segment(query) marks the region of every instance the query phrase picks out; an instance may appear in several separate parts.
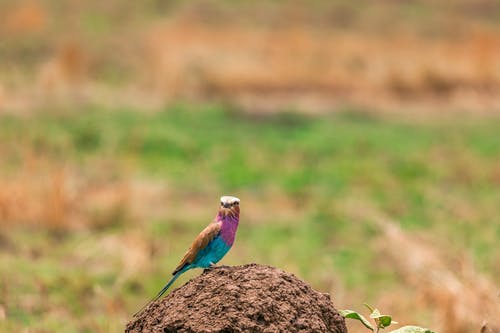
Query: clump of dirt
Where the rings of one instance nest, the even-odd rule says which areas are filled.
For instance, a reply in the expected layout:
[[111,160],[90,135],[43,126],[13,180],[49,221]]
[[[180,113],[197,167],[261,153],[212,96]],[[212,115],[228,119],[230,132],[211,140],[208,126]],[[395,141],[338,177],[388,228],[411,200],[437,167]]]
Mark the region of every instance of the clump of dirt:
[[329,295],[318,292],[293,275],[272,267],[254,264],[243,265],[245,266],[219,267],[209,270],[172,292],[167,296],[149,305],[126,325],[125,333],[149,332],[328,332],[343,333],[347,332],[344,319],[333,306]]

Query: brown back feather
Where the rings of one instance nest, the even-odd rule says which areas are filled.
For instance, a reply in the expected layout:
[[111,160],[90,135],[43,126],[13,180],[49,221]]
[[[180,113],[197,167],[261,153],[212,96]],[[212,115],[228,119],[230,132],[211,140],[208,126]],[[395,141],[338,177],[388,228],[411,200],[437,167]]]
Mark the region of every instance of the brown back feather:
[[196,237],[191,246],[187,251],[175,269],[172,274],[174,275],[181,270],[187,265],[191,264],[195,259],[200,250],[206,247],[217,235],[220,231],[221,227],[221,222],[215,221],[211,223]]

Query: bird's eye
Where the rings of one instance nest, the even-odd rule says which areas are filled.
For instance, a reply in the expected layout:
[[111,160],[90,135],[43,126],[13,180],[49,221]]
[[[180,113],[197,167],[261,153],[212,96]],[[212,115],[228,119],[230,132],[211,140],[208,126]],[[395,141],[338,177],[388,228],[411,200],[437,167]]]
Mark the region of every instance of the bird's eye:
[[225,204],[221,201],[220,203],[222,207],[224,205]]
[[239,205],[239,202],[234,202],[233,205]]

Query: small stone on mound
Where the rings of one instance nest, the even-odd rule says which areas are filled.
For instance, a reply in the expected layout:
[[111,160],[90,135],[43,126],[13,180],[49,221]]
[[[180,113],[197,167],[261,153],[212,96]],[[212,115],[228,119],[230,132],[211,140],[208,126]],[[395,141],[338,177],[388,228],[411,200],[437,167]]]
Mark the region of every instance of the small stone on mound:
[[327,332],[343,333],[347,331],[344,319],[333,306],[329,296],[316,291],[293,275],[272,267],[253,264],[230,267],[218,267],[205,272],[169,294],[165,297],[151,304],[136,316],[127,324],[125,332],[131,333],[146,332]]

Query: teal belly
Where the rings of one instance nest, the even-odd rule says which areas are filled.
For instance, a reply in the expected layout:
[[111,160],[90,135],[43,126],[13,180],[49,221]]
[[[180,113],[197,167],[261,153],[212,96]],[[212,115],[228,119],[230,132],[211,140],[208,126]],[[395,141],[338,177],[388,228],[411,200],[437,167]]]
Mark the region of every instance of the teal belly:
[[195,267],[208,268],[211,264],[215,264],[223,258],[225,254],[229,251],[230,247],[223,241],[221,237],[217,237],[212,241],[203,249],[199,252],[197,256],[193,262],[190,266]]

